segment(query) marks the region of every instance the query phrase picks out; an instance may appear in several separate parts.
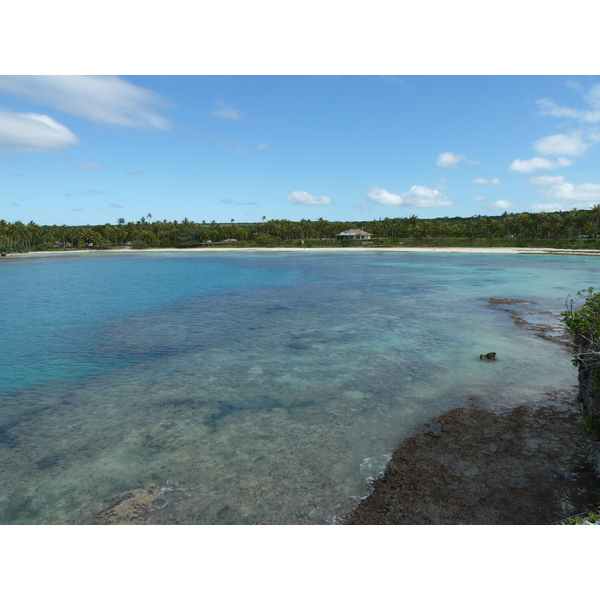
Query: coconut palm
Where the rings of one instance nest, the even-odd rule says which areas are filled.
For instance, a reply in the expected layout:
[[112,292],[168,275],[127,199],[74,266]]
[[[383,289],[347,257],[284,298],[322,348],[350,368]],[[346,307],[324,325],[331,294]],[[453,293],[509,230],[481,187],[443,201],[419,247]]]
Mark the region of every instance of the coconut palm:
[[598,236],[598,227],[600,216],[600,204],[594,204],[591,209],[591,213],[595,222],[594,236],[597,238]]

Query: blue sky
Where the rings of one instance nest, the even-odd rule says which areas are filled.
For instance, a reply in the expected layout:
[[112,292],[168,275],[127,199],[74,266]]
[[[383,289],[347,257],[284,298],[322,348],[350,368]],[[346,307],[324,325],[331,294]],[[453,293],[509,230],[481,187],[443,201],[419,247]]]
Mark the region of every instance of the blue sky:
[[34,221],[40,224],[84,224],[115,223],[120,217],[134,221],[151,212],[153,219],[243,222],[285,218],[355,221],[416,215],[420,218],[587,208],[600,201],[600,76],[249,76],[100,76],[0,76],[0,217],[8,221]]

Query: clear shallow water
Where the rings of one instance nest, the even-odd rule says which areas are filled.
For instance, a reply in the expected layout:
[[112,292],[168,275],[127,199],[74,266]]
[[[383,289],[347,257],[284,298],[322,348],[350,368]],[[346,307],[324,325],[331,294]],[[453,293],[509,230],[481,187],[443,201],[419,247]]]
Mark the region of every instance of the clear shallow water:
[[[546,392],[576,384],[576,374],[564,349],[517,327],[506,313],[489,308],[489,297],[535,300],[539,309],[559,315],[565,297],[598,281],[600,262],[593,258],[554,256],[379,253],[143,253],[25,258],[0,262],[0,480],[0,523],[90,523],[113,495],[154,481],[165,488],[150,521],[159,523],[333,523],[368,493],[370,479],[381,471],[395,446],[423,422],[476,396],[496,406],[542,400]],[[479,360],[479,353],[497,351],[500,360],[490,364]],[[543,314],[538,322],[556,322],[556,317]]]

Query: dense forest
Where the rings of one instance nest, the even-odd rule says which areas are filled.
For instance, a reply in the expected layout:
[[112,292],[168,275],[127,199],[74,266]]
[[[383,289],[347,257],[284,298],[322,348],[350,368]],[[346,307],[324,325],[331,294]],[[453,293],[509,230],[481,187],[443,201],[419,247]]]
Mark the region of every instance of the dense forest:
[[[32,221],[28,223],[0,221],[0,250],[7,252],[92,247],[99,249],[126,246],[137,248],[195,247],[217,244],[236,246],[279,246],[302,245],[311,246],[369,244],[380,245],[433,246],[543,246],[561,248],[583,247],[600,248],[599,229],[600,203],[587,210],[575,209],[563,212],[507,213],[498,216],[448,217],[422,219],[415,216],[353,222],[328,221],[324,219],[292,221],[285,219],[262,220],[255,223],[236,223],[233,218],[229,223],[195,222],[186,218],[181,221],[152,220],[152,215],[148,214],[135,222],[126,222],[121,218],[114,224],[76,226],[58,225],[38,225]],[[374,236],[369,242],[341,240],[335,238],[339,233],[350,228],[363,229]]]

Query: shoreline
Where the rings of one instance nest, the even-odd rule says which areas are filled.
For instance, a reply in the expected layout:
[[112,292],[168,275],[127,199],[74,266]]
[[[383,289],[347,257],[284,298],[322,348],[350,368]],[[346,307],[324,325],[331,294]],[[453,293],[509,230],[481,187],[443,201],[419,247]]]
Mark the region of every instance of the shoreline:
[[494,248],[476,247],[478,248],[464,247],[379,247],[360,246],[356,247],[327,247],[323,248],[283,247],[268,248],[260,247],[205,247],[183,248],[156,248],[134,249],[129,247],[105,249],[100,250],[91,248],[63,250],[50,250],[9,253],[0,259],[5,259],[58,256],[77,254],[159,253],[222,252],[291,252],[314,253],[362,252],[431,253],[441,254],[452,253],[477,254],[505,254],[562,255],[591,256],[600,256],[600,250],[542,248],[508,247]]

